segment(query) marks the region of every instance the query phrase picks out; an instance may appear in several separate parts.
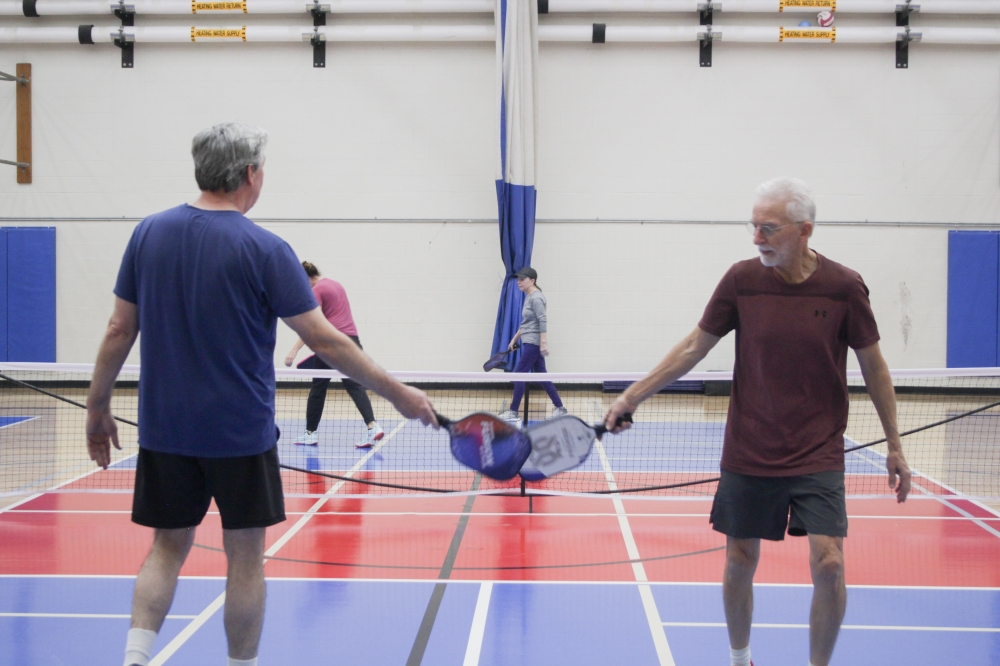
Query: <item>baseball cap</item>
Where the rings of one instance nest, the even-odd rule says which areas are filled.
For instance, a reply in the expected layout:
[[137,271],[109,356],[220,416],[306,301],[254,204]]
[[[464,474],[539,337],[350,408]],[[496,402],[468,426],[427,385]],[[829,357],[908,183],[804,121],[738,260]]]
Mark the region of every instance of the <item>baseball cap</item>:
[[532,279],[537,280],[537,272],[533,268],[529,267],[524,267],[515,273],[515,276],[520,279],[521,278],[528,278]]

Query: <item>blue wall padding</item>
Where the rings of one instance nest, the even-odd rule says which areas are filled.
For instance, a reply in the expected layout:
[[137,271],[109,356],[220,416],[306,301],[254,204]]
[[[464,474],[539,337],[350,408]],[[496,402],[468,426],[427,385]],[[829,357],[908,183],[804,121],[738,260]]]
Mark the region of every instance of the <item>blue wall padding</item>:
[[7,285],[7,240],[6,229],[0,228],[0,361],[8,361],[8,337],[7,332],[8,324]]
[[985,231],[949,231],[947,339],[947,367],[994,367],[998,365],[998,326],[1000,322],[998,303],[1000,296],[1000,233]]
[[56,263],[55,228],[48,227],[6,228],[7,332],[7,361],[56,362]]

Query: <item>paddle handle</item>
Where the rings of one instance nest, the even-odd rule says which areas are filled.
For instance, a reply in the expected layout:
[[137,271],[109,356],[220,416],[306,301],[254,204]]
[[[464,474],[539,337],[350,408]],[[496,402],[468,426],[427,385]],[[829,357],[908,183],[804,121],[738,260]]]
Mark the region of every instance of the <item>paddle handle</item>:
[[[626,413],[617,419],[615,425],[617,426],[625,422],[633,423],[633,413]],[[608,429],[603,422],[594,428],[597,437],[599,438],[608,432]]]
[[453,422],[452,420],[435,411],[434,413],[437,421],[439,425],[443,427],[448,428]]

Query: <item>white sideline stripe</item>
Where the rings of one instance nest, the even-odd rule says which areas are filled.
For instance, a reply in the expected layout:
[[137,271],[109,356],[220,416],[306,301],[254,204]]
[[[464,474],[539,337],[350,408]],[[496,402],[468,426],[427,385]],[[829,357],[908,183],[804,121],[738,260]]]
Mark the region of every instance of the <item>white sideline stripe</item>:
[[[161,666],[213,615],[222,607],[227,593],[223,592],[149,662],[149,666]],[[324,497],[317,500],[307,512],[265,552],[265,558],[274,556],[317,512],[347,481],[340,481],[329,489]],[[408,420],[403,420],[361,459],[344,476],[350,477],[362,468],[364,464],[390,440],[407,424]]]
[[[637,588],[640,594],[660,666],[676,666],[663,626],[661,618],[642,562],[632,562],[633,575],[639,584]],[[620,497],[612,496],[612,499],[629,558],[633,560],[641,559],[628,519],[626,511]],[[594,445],[599,455],[609,489],[613,491],[618,490],[613,471],[602,443],[598,440]],[[594,412],[591,416],[591,422],[601,418],[600,406],[596,402],[592,406]]]
[[480,657],[493,584],[492,582],[485,582],[481,584],[476,604],[466,651],[463,666],[478,666]]
[[[981,519],[964,510],[950,502],[948,497],[939,495],[928,490],[915,480],[911,480],[912,487],[929,496],[961,515],[994,536],[1000,538],[1000,531],[987,524]],[[953,489],[946,485],[929,476],[924,477],[931,482],[950,491],[955,492]],[[886,472],[888,471],[884,466],[873,460],[869,460],[870,463]],[[982,508],[986,509],[995,514],[996,512],[984,506],[980,505]],[[961,496],[957,495],[954,499],[961,500]]]
[[[535,512],[478,512],[466,515],[461,512],[403,511],[368,512],[364,511],[336,511],[337,516],[364,516],[374,518],[382,517],[421,516],[447,517],[468,515],[472,518],[518,516],[533,518],[577,518],[609,517],[617,515],[611,512],[555,512],[551,513]],[[1000,522],[1000,518],[979,518],[967,515],[955,516],[871,515],[848,515],[849,520],[909,520],[991,522]],[[13,509],[11,513],[28,514],[84,514],[107,515],[131,515],[131,510],[71,510],[65,509],[53,510]],[[634,518],[708,518],[710,513],[634,513],[628,514]],[[291,516],[307,515],[308,511],[294,512],[290,511],[285,514]],[[218,511],[210,511],[205,515],[219,515]],[[963,512],[958,507],[951,507],[957,512]]]
[[[1000,633],[1000,628],[986,627],[951,627],[929,626],[891,626],[869,625],[843,625],[839,628],[846,630],[904,631],[956,632],[987,633]],[[727,626],[725,622],[664,622],[663,626],[676,627],[690,627],[723,628]],[[803,629],[809,629],[809,624],[752,623],[752,628]]]
[[[0,612],[0,617],[17,618],[60,618],[83,619],[131,619],[131,614],[94,614],[72,613],[16,613]],[[198,616],[192,615],[167,615],[165,619],[170,620],[193,619]]]

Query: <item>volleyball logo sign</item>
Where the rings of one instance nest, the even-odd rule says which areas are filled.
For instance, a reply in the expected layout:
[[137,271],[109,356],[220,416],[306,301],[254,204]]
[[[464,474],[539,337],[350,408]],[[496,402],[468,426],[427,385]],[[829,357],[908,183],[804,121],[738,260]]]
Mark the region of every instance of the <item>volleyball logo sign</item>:
[[835,17],[832,11],[825,10],[818,13],[817,18],[817,25],[821,27],[831,27],[835,21]]

